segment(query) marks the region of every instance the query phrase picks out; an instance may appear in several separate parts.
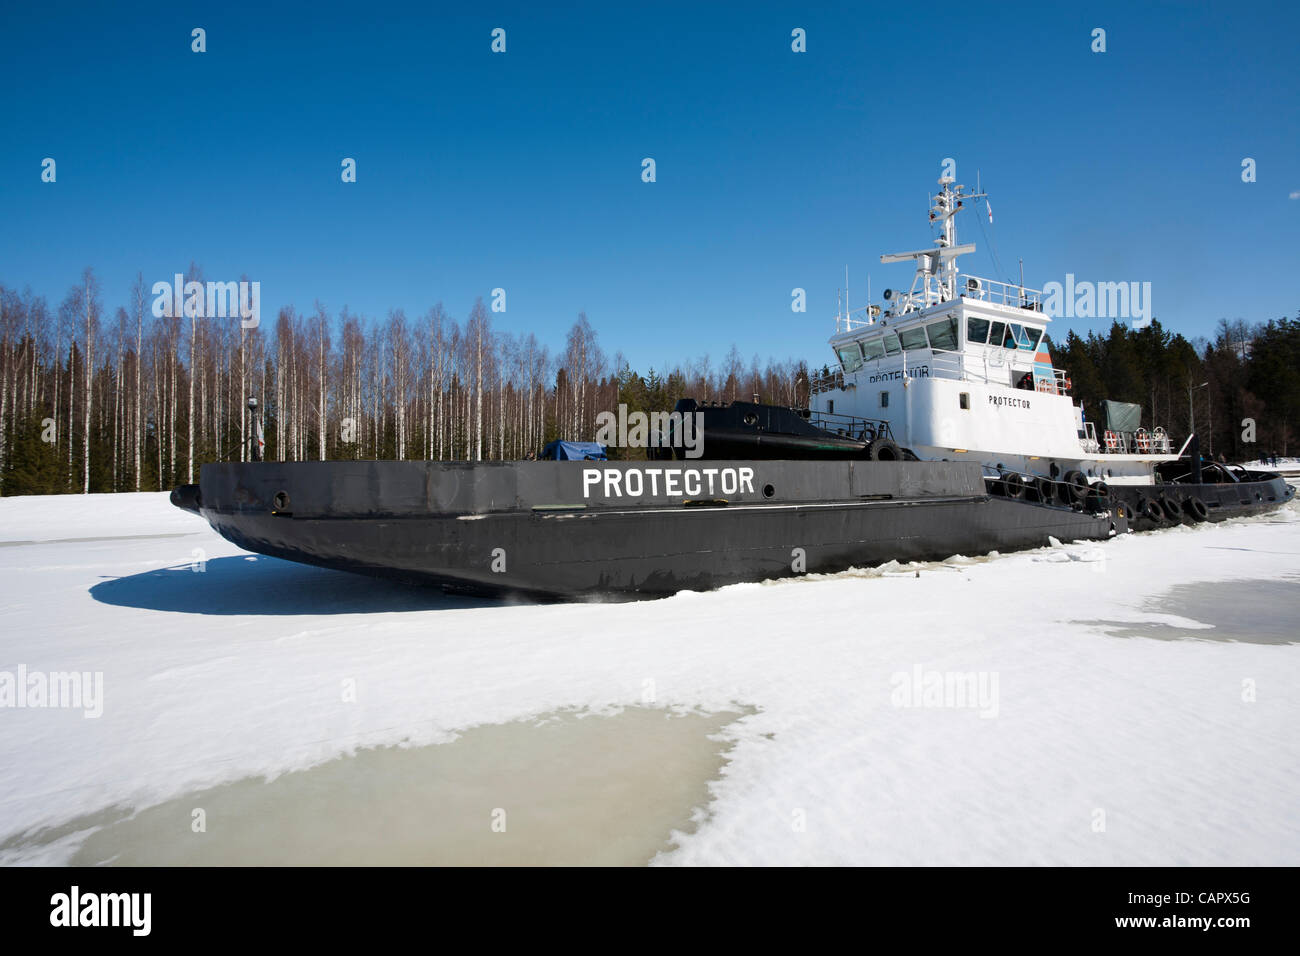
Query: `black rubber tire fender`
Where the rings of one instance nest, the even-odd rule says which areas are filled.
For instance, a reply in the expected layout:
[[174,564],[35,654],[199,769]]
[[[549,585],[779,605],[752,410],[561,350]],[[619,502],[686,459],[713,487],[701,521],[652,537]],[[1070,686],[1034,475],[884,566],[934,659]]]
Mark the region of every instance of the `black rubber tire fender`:
[[1184,500],[1183,507],[1186,514],[1193,520],[1198,523],[1207,520],[1209,516],[1208,508],[1200,498],[1192,496]]
[[1141,496],[1137,508],[1138,513],[1143,517],[1155,523],[1162,523],[1165,518],[1164,512],[1155,500],[1145,496]]
[[1087,479],[1080,470],[1070,470],[1064,475],[1063,480],[1069,496],[1072,501],[1078,503],[1084,501],[1088,494],[1090,489]]
[[1171,521],[1178,521],[1181,517],[1182,511],[1181,506],[1181,502],[1177,499],[1162,495],[1158,502],[1167,519]]
[[895,442],[889,439],[877,439],[871,443],[869,453],[872,461],[903,461],[903,455],[901,447]]
[[1022,497],[1025,491],[1025,484],[1023,478],[1017,473],[1011,472],[1003,475],[1002,480],[1005,494],[1007,498],[1017,499]]
[[1046,477],[1040,477],[1036,480],[1035,484],[1040,501],[1047,503],[1054,501],[1056,495],[1055,482]]

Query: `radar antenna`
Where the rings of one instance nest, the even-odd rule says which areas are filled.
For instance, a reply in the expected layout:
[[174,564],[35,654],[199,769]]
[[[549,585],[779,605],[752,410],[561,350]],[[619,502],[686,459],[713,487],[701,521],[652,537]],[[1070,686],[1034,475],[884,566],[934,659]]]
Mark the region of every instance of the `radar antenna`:
[[958,297],[956,259],[961,255],[975,252],[976,246],[972,243],[958,245],[956,239],[955,215],[965,207],[966,201],[986,197],[982,192],[966,193],[962,184],[954,185],[954,177],[944,174],[938,182],[942,189],[932,199],[933,204],[929,213],[931,223],[938,222],[942,228],[942,235],[933,241],[938,248],[883,255],[880,262],[887,264],[910,260],[916,261],[917,269],[911,289],[890,312],[900,314]]

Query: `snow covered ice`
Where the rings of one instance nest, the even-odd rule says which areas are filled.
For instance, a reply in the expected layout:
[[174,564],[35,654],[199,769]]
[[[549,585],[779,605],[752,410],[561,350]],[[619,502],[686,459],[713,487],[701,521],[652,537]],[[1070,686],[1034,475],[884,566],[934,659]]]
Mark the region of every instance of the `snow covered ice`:
[[[618,801],[629,847],[615,862],[670,864],[1300,864],[1300,761],[1300,508],[1260,517],[997,556],[970,556],[680,595],[656,602],[539,605],[463,598],[246,554],[159,494],[0,498],[0,674],[102,674],[101,715],[82,707],[0,706],[0,863],[78,862],[126,816],[176,806],[175,841],[192,837],[188,796],[328,766],[343,774],[376,748],[442,746],[462,735],[477,764],[513,766],[538,718],[611,721],[584,746],[632,754],[581,780],[573,759],[554,766],[589,802]],[[614,715],[646,710],[716,716],[674,739],[680,762]],[[624,776],[659,770],[699,784],[640,801],[629,800]],[[560,814],[539,822],[593,845],[583,814]],[[468,730],[518,724],[515,737],[473,736]],[[496,803],[484,792],[480,826],[489,835]],[[383,769],[376,785],[401,788],[401,772]],[[156,840],[158,826],[115,831]],[[220,821],[209,821],[206,839],[220,840]],[[150,857],[126,845],[120,861]],[[332,828],[347,830],[346,800]]]

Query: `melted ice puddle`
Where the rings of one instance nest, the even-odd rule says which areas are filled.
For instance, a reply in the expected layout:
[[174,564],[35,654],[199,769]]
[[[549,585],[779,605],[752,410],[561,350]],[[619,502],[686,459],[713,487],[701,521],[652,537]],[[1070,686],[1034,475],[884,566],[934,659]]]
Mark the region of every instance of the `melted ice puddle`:
[[[207,789],[116,819],[102,813],[58,829],[64,834],[96,826],[67,862],[84,865],[640,865],[672,847],[672,831],[692,832],[710,801],[708,783],[720,775],[730,746],[716,736],[742,713],[680,714],[650,708],[629,708],[609,717],[564,712],[536,720],[472,728],[450,743],[430,746],[374,748],[272,779],[251,778]],[[196,809],[202,809],[206,832],[193,832]],[[16,848],[23,857],[38,846]]]
[[1144,637],[1165,640],[1191,639],[1262,644],[1300,644],[1300,580],[1288,577],[1278,580],[1252,580],[1194,583],[1176,586],[1150,600],[1144,609],[1200,623],[1201,627],[1185,627],[1159,621],[1080,621],[1075,623],[1103,625],[1113,637]]

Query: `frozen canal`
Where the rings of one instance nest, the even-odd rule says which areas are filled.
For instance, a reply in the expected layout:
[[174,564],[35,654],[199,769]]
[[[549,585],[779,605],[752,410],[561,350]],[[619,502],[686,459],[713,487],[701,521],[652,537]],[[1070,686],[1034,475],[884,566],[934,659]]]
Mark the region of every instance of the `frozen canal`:
[[158,494],[0,499],[0,863],[210,863],[1103,864],[1300,864],[1300,588],[1300,512],[1295,504],[1272,516],[1017,554],[870,570],[635,603],[539,605],[463,599],[245,554]]

